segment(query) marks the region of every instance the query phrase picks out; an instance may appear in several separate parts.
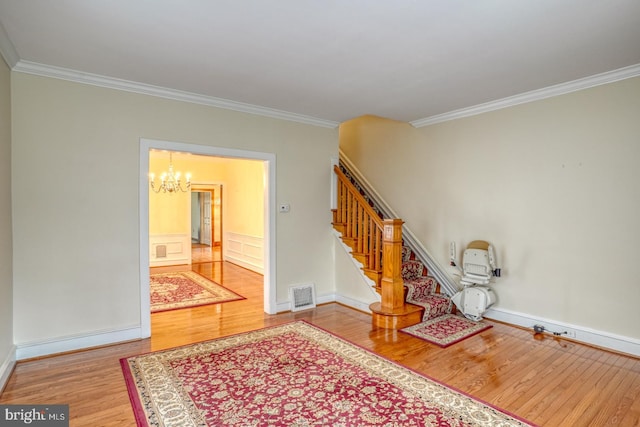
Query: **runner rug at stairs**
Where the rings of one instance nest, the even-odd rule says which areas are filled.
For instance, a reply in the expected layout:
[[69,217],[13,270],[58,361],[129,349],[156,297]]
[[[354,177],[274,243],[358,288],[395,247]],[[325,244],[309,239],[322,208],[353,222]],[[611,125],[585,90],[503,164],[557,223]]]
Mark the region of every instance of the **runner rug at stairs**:
[[450,314],[446,314],[430,320],[411,326],[401,329],[401,331],[425,340],[444,348],[477,334],[492,327],[493,326],[480,322],[475,322],[460,316]]
[[304,321],[290,323],[163,351],[121,359],[121,364],[138,426],[179,426],[186,425],[219,426],[439,426],[529,426],[527,422],[355,345]]
[[181,272],[161,273],[150,275],[151,312],[158,312],[238,300],[245,298],[192,271],[185,271]]

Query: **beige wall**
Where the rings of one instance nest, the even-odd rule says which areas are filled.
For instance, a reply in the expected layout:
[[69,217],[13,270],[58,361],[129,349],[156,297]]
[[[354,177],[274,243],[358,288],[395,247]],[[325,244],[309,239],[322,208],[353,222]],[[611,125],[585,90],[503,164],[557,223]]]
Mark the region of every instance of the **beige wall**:
[[363,275],[361,268],[362,264],[354,260],[350,253],[351,249],[346,246],[337,235],[334,241],[334,254],[336,293],[336,300],[341,303],[369,313],[369,304],[380,301],[380,296],[373,288],[374,283]]
[[12,357],[13,341],[13,325],[12,262],[13,258],[12,239],[11,167],[11,113],[10,70],[4,61],[0,58],[0,389],[2,388],[3,366]]
[[330,158],[337,155],[337,130],[329,129],[36,76],[14,73],[12,81],[14,148],[14,310],[15,340],[18,345],[140,326],[139,219],[138,194],[140,138],[145,138],[270,153],[276,156],[276,199],[292,204],[291,213],[276,216],[277,270],[277,301],[288,301],[288,285],[315,282],[319,294],[333,292],[332,247],[328,196],[330,184]]
[[569,94],[471,117],[414,129],[407,124],[367,118],[346,123],[341,129],[341,148],[442,265],[448,265],[448,243],[455,240],[461,248],[475,238],[487,240],[495,245],[503,273],[494,286],[499,299],[497,308],[633,338],[640,338],[639,282],[635,270],[640,223],[640,78],[634,78]]

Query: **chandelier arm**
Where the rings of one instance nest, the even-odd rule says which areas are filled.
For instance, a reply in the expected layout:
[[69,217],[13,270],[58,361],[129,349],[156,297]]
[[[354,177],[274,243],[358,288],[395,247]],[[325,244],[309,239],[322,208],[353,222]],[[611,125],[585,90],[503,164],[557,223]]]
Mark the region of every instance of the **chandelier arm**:
[[150,178],[154,175],[152,173],[149,179],[151,189],[156,193],[160,193],[161,192],[166,193],[189,192],[191,185],[189,172],[187,176],[186,188],[183,188],[179,173],[174,173],[172,158],[172,153],[169,153],[170,159],[168,173],[162,173],[160,185],[156,189],[155,180]]
[[162,185],[160,188],[156,189],[154,181],[151,181],[150,179],[150,184],[151,190],[155,193],[159,193],[162,189]]

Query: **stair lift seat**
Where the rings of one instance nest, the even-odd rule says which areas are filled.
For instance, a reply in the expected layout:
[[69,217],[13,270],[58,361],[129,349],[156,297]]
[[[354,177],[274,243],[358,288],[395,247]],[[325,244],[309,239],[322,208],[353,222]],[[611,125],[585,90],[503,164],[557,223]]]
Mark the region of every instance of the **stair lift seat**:
[[463,257],[463,275],[461,281],[461,285],[488,285],[492,276],[492,269],[489,262],[488,250],[478,249],[471,249],[467,248],[464,252]]
[[422,263],[416,260],[408,260],[403,262],[402,267],[402,275],[404,284],[407,288],[406,302],[424,307],[423,321],[429,320],[452,312],[452,302],[447,296],[436,292],[437,286],[437,282],[434,277],[428,276],[426,269]]
[[484,286],[471,286],[463,289],[452,297],[452,301],[461,312],[469,319],[474,321],[478,321],[482,320],[483,316],[487,309],[493,305],[496,301],[495,294],[492,289]]
[[[460,283],[464,288],[452,297],[452,301],[461,312],[468,318],[475,321],[481,320],[483,315],[496,301],[496,297],[494,291],[488,287],[496,269],[495,264],[495,257],[492,246],[488,242],[482,241],[473,241],[468,245],[463,254],[462,267],[461,271],[462,275]],[[452,265],[455,265],[455,247],[452,243]]]

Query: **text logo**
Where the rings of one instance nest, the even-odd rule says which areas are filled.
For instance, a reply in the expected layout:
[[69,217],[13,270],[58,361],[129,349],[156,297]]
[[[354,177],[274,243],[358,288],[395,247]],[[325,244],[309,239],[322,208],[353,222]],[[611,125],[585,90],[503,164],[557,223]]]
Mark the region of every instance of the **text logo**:
[[35,427],[69,427],[69,405],[0,405],[0,427],[34,426]]

